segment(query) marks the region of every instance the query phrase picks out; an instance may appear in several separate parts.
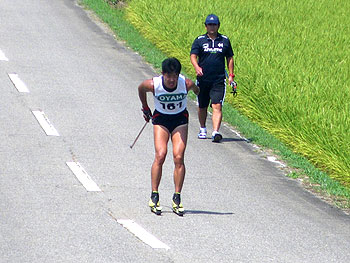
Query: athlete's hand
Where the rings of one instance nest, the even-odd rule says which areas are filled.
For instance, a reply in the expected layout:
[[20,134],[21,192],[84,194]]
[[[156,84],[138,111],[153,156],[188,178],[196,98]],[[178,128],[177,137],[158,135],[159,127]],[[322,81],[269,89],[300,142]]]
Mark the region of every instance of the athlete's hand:
[[149,107],[145,107],[141,109],[143,113],[143,116],[146,122],[150,122],[149,121],[152,117],[152,113]]

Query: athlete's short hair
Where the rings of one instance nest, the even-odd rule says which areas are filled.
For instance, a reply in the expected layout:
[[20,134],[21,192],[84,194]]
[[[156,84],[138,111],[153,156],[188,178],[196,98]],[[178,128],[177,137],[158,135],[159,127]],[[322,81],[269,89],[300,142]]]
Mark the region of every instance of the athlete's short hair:
[[178,59],[174,58],[176,57],[166,58],[162,63],[162,73],[173,73],[180,74],[181,70],[181,64]]

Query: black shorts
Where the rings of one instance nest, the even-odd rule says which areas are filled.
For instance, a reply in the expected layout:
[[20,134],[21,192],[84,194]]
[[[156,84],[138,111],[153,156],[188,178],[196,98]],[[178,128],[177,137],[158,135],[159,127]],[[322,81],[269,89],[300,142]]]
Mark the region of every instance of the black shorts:
[[173,114],[165,114],[161,113],[156,110],[154,111],[152,119],[152,124],[155,125],[161,125],[165,127],[169,132],[171,134],[174,130],[176,128],[181,125],[188,124],[189,117],[189,113],[186,109],[185,110],[177,114],[171,115]]
[[216,83],[198,82],[197,84],[200,88],[200,92],[198,96],[198,100],[199,108],[206,108],[208,107],[210,102],[212,103],[210,104],[219,104],[223,105],[224,100],[226,91],[226,88],[225,81],[221,81],[223,82]]

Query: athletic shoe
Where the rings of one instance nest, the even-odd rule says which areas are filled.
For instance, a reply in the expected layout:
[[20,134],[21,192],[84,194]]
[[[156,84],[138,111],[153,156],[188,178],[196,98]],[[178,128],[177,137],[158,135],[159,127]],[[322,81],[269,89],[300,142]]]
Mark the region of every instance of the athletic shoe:
[[212,133],[212,142],[220,142],[222,140],[222,136],[219,132],[215,131]]
[[207,137],[207,132],[206,128],[200,128],[200,133],[199,131],[198,138],[201,139],[206,139]]
[[149,201],[149,207],[150,207],[152,212],[158,215],[162,214],[161,213],[162,207],[160,207],[159,197],[159,193],[157,191],[153,191],[151,195],[151,197]]
[[180,216],[183,216],[184,212],[184,209],[182,204],[181,201],[180,193],[174,193],[172,203],[173,212]]

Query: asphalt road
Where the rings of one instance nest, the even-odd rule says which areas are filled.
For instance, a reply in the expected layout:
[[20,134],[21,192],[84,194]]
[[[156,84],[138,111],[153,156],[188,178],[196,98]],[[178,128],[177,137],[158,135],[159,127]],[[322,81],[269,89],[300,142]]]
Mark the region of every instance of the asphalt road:
[[0,5],[0,216],[0,262],[350,262],[350,217],[316,198],[302,188],[299,183],[286,177],[279,165],[269,161],[251,145],[226,127],[222,129],[225,140],[219,144],[196,138],[198,127],[195,102],[189,105],[190,118],[189,139],[186,155],[187,172],[182,197],[186,212],[182,219],[171,212],[171,200],[173,192],[172,171],[172,158],[170,153],[164,166],[160,194],[164,214],[160,218],[150,212],[147,205],[150,194],[150,168],[153,158],[152,126],[148,125],[133,149],[128,148],[144,123],[137,94],[137,87],[140,82],[157,74],[137,54],[124,46],[89,18],[85,11],[72,0],[47,1],[43,0],[1,0]]

